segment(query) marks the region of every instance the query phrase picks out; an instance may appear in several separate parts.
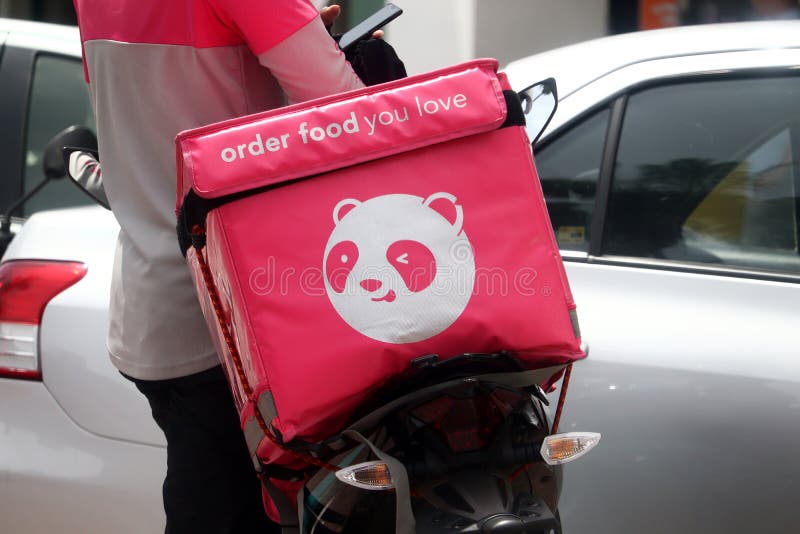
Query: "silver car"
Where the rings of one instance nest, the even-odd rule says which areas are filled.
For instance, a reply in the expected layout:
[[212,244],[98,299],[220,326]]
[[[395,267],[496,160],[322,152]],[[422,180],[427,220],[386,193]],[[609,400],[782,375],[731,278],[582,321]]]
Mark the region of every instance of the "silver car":
[[[146,400],[109,362],[106,345],[110,283],[118,225],[111,213],[98,206],[66,180],[50,182],[16,211],[11,233],[16,235],[4,251],[9,235],[0,231],[0,396],[0,530],[3,534],[84,533],[140,534],[162,532],[165,524],[160,490],[167,460],[163,435],[152,420]],[[77,28],[4,19],[0,19],[0,152],[0,212],[4,215],[20,196],[37,188],[43,182],[42,157],[50,137],[71,124],[93,125],[93,116],[81,63],[81,46]],[[83,276],[71,276],[70,266],[78,266]]]
[[[797,532],[800,465],[794,452],[800,440],[800,351],[795,337],[800,331],[800,200],[800,22],[685,28],[612,37],[542,54],[511,64],[507,71],[518,90],[552,75],[560,87],[559,109],[536,148],[537,164],[591,354],[575,367],[561,427],[600,430],[604,441],[585,458],[566,468],[560,509],[566,533]],[[105,347],[108,293],[117,226],[111,214],[98,207],[53,210],[89,201],[65,183],[51,184],[20,212],[28,217],[2,261],[42,261],[51,266],[80,261],[88,271],[83,278],[45,303],[37,324],[18,325],[0,309],[0,529],[10,533],[157,532],[164,529],[159,490],[165,462],[163,438],[148,414],[146,400],[109,365]],[[41,151],[49,138],[70,123],[91,124],[91,111],[82,73],[77,29],[0,20],[1,154],[5,156],[0,191],[3,208],[41,181]],[[34,340],[21,349],[10,330],[22,330]],[[21,359],[29,372],[18,373]]]
[[800,21],[690,27],[617,36],[575,45],[516,61],[506,69],[517,90],[552,75],[559,84],[559,109],[534,151],[542,185],[579,312],[583,336],[590,348],[590,359],[575,366],[561,429],[590,428],[603,434],[603,442],[581,462],[566,467],[560,508],[566,532],[606,533],[635,532],[662,533],[798,532],[800,489],[800,347],[800,28]]

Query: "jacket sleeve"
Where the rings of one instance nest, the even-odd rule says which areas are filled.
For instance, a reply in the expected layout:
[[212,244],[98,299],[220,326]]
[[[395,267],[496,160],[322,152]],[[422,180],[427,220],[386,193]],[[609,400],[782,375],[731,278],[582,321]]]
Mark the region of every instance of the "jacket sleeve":
[[255,55],[259,55],[275,46],[303,27],[312,20],[319,17],[317,10],[308,0],[207,0],[210,5],[224,24],[240,35],[243,40]]
[[302,28],[269,50],[259,55],[259,62],[271,71],[282,87],[291,104],[363,87],[364,85],[355,73],[338,46],[328,33],[318,15]]

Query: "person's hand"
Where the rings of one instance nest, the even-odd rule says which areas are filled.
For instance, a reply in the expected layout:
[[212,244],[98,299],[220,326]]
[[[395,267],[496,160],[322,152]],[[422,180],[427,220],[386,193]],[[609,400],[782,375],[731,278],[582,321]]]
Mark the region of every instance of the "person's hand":
[[323,7],[320,11],[320,17],[322,21],[326,28],[330,29],[330,28],[341,13],[341,7],[336,4],[331,5]]
[[[320,17],[323,23],[329,30],[341,13],[341,6],[336,4],[323,7],[320,11]],[[384,34],[384,30],[377,30],[371,35],[375,39],[381,39]]]

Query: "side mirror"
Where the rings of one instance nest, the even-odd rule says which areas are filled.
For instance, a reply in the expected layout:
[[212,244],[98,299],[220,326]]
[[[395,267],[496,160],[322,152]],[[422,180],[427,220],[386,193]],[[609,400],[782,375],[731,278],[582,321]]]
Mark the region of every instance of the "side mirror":
[[63,178],[67,175],[67,170],[62,153],[63,147],[72,145],[89,147],[93,150],[97,150],[97,141],[93,132],[86,127],[74,125],[63,130],[57,134],[49,141],[44,150],[42,164],[45,178],[39,183],[15,201],[6,209],[4,214],[0,214],[0,256],[4,253],[8,245],[13,238],[11,217],[30,199],[39,193],[50,181]]
[[[49,142],[45,148],[43,158],[43,168],[46,180],[57,179],[68,176],[73,184],[99,204],[107,209],[110,209],[102,184],[102,177],[96,162],[98,144],[95,134],[85,126],[73,125],[56,134]],[[93,158],[94,167],[86,167],[80,176],[73,176],[70,172],[69,163],[72,152],[79,152],[84,153]]]
[[557,88],[555,79],[549,78],[530,86],[519,93],[523,106],[523,110],[526,116],[527,128],[527,132],[533,146],[538,140],[550,122],[557,108],[558,103]]
[[84,147],[72,147],[68,146],[62,149],[63,161],[71,182],[83,192],[104,208],[111,210],[110,205],[104,190],[98,152]]
[[49,141],[44,150],[43,159],[43,168],[44,174],[47,179],[57,179],[62,178],[67,175],[67,170],[64,163],[63,150],[64,147],[80,147],[95,151],[97,150],[97,140],[95,134],[89,129],[84,126],[74,125],[63,130],[57,134]]

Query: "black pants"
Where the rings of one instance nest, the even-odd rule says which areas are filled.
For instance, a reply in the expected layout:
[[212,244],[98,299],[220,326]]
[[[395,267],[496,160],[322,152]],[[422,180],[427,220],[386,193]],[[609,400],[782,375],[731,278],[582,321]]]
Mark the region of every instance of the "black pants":
[[244,440],[231,393],[222,369],[218,366],[207,371],[181,378],[159,381],[146,381],[131,379],[149,401],[154,419],[167,437],[167,472],[163,487],[163,498],[167,521],[165,534],[224,534],[279,533],[279,527],[270,521],[264,512],[261,496],[261,484],[257,477]]

